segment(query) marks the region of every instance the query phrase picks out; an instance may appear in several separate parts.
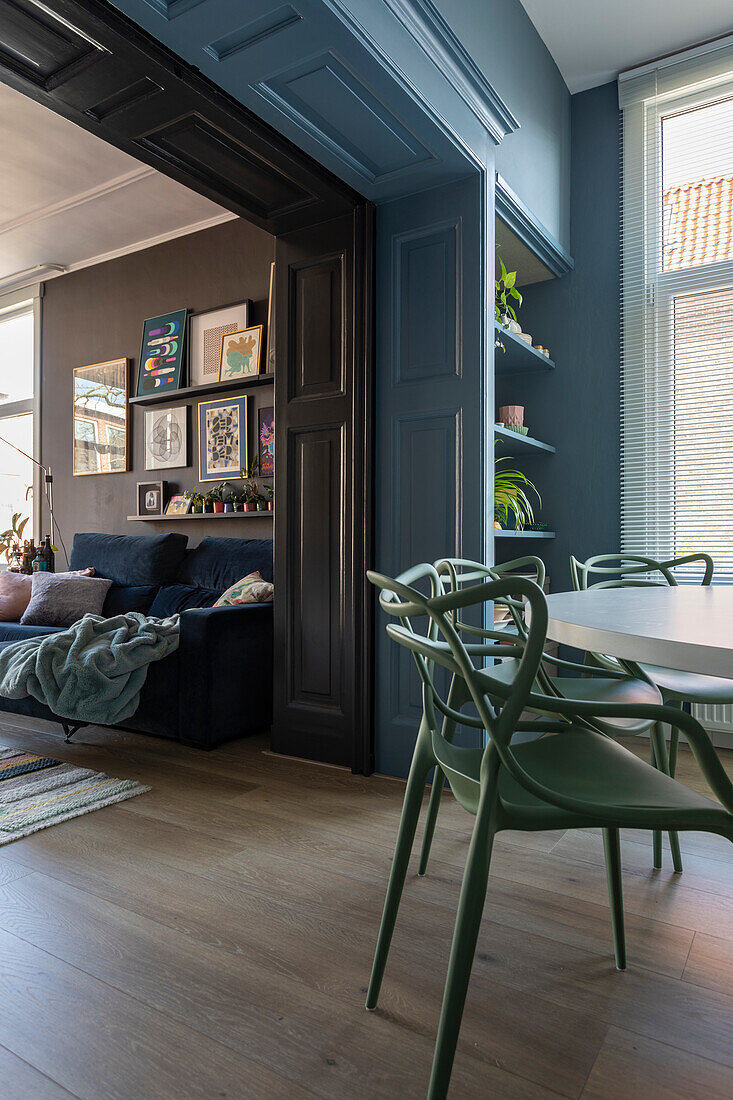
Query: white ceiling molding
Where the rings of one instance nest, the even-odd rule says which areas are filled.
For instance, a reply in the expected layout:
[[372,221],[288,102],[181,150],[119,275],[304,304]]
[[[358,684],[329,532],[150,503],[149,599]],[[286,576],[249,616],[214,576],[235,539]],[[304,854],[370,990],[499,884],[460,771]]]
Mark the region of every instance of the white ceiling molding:
[[31,284],[37,283],[43,280],[65,274],[68,270],[64,265],[52,263],[43,263],[24,270],[13,273],[0,279],[0,293],[21,288]]
[[0,235],[15,229],[74,209],[136,183],[155,174],[155,169],[141,165],[136,169],[61,200],[30,211],[0,224]]

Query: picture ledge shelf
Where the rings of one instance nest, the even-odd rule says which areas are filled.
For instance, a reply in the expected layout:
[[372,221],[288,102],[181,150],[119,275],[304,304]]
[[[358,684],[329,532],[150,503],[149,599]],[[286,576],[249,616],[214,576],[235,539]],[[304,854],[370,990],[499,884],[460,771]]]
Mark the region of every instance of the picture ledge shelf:
[[207,513],[191,513],[180,515],[127,515],[127,521],[160,522],[172,522],[186,520],[211,520],[218,521],[226,519],[243,519],[266,518],[271,519],[275,513],[271,511],[249,511],[251,512]]
[[203,385],[186,387],[160,393],[156,392],[130,398],[129,403],[133,405],[149,405],[174,402],[206,395],[226,392],[237,389],[247,389],[274,383],[274,373],[262,373],[230,381],[213,381]]

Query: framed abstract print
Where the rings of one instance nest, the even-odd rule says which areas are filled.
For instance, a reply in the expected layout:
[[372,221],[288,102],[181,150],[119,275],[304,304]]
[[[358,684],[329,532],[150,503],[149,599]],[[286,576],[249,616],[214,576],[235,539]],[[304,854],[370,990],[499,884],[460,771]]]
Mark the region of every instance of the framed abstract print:
[[272,477],[275,473],[274,446],[274,407],[261,407],[258,411],[258,470],[261,477]]
[[258,325],[222,336],[220,355],[219,381],[231,381],[260,374],[263,337],[263,325]]
[[128,380],[130,360],[125,358],[92,365],[74,368],[73,375],[73,475],[82,475],[125,472],[128,468],[129,415],[128,410]]
[[188,466],[188,410],[187,405],[175,408],[146,409],[144,418],[145,440],[145,470],[151,470],[175,468]]
[[220,481],[230,477],[240,478],[242,469],[248,464],[247,426],[248,414],[248,396],[243,395],[200,402],[198,406],[199,481]]
[[153,318],[144,321],[136,395],[140,396],[177,390],[182,383],[186,336],[186,323],[188,310],[183,309]]
[[249,323],[251,302],[247,300],[205,312],[192,314],[189,323],[190,335],[189,358],[189,386],[197,386],[219,381],[222,337],[247,328]]

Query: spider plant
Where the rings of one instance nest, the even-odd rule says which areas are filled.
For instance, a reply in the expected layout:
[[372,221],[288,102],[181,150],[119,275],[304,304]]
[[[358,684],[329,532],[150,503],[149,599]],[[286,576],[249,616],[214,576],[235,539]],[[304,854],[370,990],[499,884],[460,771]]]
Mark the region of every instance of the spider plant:
[[541,506],[541,497],[535,486],[521,471],[512,469],[499,469],[500,464],[511,460],[506,456],[495,460],[494,503],[494,520],[504,526],[508,524],[510,514],[514,515],[514,529],[519,531],[535,521],[532,504],[525,490],[531,491],[536,495],[539,506]]

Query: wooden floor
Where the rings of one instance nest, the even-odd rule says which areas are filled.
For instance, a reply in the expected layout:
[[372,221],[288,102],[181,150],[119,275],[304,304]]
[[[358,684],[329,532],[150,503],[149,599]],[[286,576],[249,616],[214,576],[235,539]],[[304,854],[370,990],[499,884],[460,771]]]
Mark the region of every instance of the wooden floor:
[[[270,756],[263,740],[250,740],[207,754],[139,736],[86,728],[77,746],[65,746],[53,727],[4,717],[0,741],[149,783],[153,792],[38,833],[0,850],[0,1097],[4,1100],[178,1100],[424,1097],[470,819],[445,797],[428,878],[409,877],[379,1011],[367,1014],[363,1002],[401,800],[402,784]],[[683,837],[684,875],[673,876],[665,849],[665,869],[654,873],[648,834],[628,834],[622,847],[630,970],[619,974],[614,968],[600,834],[559,832],[533,835],[504,834],[496,845],[489,894],[453,1077],[451,1098],[690,1098],[729,1100],[733,1093],[733,848],[725,841],[696,834]],[[683,752],[681,774],[693,775],[691,757]]]

